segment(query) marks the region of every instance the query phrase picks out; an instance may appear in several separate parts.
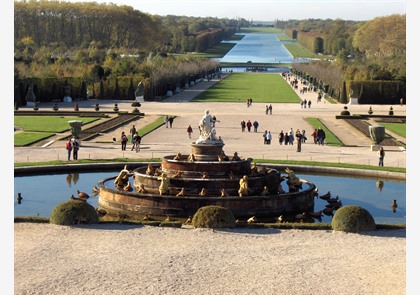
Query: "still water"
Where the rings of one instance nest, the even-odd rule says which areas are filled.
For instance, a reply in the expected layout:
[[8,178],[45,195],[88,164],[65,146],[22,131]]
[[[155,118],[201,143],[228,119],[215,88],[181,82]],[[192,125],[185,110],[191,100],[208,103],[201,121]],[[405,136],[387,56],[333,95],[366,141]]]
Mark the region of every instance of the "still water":
[[[371,213],[377,224],[406,224],[406,183],[401,181],[383,180],[381,184],[377,179],[372,179],[349,177],[301,174],[297,173],[297,177],[314,183],[318,188],[320,196],[330,191],[332,197],[338,196],[343,205],[357,205],[363,207]],[[91,195],[87,202],[97,209],[98,203],[98,197],[92,195],[92,189],[99,181],[109,177],[116,176],[119,172],[91,172],[89,173],[73,173],[30,176],[20,176],[14,178],[14,216],[33,216],[48,217],[55,206],[62,202],[69,200],[71,195],[77,196],[77,189]],[[316,198],[314,212],[324,209],[327,202]],[[323,216],[321,222],[331,222],[332,217]],[[21,204],[17,202],[16,195],[21,192],[22,199]],[[398,206],[394,213],[391,206],[394,199]]]
[[241,35],[245,35],[241,40],[229,41],[223,41],[230,43],[236,43],[236,45],[222,58],[213,59],[220,62],[233,63],[254,63],[277,64],[285,64],[297,62],[307,62],[310,60],[302,59],[295,59],[283,44],[296,43],[293,41],[281,41],[278,39],[276,34],[266,34],[250,33],[248,34],[239,34]]

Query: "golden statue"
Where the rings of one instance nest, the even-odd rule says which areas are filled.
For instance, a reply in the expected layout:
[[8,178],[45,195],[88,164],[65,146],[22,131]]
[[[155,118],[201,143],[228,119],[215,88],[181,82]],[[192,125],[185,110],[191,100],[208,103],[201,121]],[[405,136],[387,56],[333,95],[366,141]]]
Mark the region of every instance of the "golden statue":
[[245,174],[240,180],[239,183],[240,187],[238,191],[239,197],[248,196],[250,191],[248,183],[248,178]]
[[159,194],[162,195],[168,192],[170,179],[167,177],[166,173],[162,173],[160,177],[157,178],[162,181],[159,187]]
[[127,184],[129,181],[129,170],[127,169],[127,165],[125,165],[123,170],[121,170],[119,174],[116,178],[114,182],[115,186],[118,188],[124,188]]

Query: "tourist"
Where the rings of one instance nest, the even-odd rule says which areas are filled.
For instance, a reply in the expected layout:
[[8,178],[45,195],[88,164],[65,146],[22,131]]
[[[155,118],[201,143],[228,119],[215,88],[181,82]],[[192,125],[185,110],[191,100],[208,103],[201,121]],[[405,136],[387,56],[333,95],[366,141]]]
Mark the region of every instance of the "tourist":
[[254,132],[257,132],[259,125],[258,121],[254,120],[256,121],[253,122]]
[[131,150],[133,151],[134,150],[137,152],[141,151],[140,150],[141,137],[138,133],[137,130],[133,137],[133,145]]
[[266,135],[266,144],[269,145],[271,144],[272,136],[271,132],[269,130],[268,133]]
[[71,159],[72,145],[71,139],[69,139],[66,144],[66,148],[68,155],[68,161],[72,160]]
[[297,129],[295,135],[297,142],[297,147],[296,151],[299,152],[301,152],[302,140],[303,137],[299,129]]
[[273,110],[271,103],[268,108],[270,116],[271,114],[272,116],[272,108]]
[[309,100],[308,103],[308,108],[312,107],[311,106],[311,100]]
[[121,145],[122,151],[125,151],[126,150],[127,140],[128,140],[126,135],[124,131],[123,131],[121,135]]
[[294,133],[292,127],[289,132],[289,145],[293,145],[294,141]]
[[248,120],[248,123],[247,121],[246,126],[248,130],[248,132],[252,132],[251,131],[252,124],[250,120]]
[[384,166],[384,160],[385,152],[383,147],[381,146],[378,151],[377,153],[379,158],[379,166]]
[[278,136],[279,140],[279,144],[282,145],[284,140],[284,134],[283,130],[281,130]]
[[193,130],[190,124],[187,129],[187,132],[190,139],[191,139],[191,135],[193,132]]
[[243,119],[241,122],[241,126],[242,132],[244,132],[246,127],[246,123]]
[[325,142],[326,135],[324,131],[321,127],[319,127],[317,133],[317,140],[319,145],[324,145],[324,140]]
[[173,123],[174,119],[174,117],[172,116],[170,116],[169,119],[168,118],[170,128],[172,128]]
[[72,147],[73,151],[73,160],[78,160],[78,154],[79,146],[80,146],[77,140],[75,139],[73,139]]
[[289,144],[289,134],[287,131],[284,135],[284,144],[287,145]]
[[137,131],[135,126],[134,124],[130,130],[131,140],[132,145],[134,142],[134,138],[133,140],[135,133],[136,135],[136,131]]
[[311,135],[313,138],[314,144],[317,144],[317,129],[314,129],[313,133]]
[[306,135],[306,131],[304,130],[303,129],[301,133],[302,135],[302,143],[305,143],[307,139]]
[[169,119],[168,115],[166,115],[164,120],[166,128],[168,128]]
[[267,136],[267,130],[265,130],[263,134],[264,144],[267,144],[267,139],[266,134]]

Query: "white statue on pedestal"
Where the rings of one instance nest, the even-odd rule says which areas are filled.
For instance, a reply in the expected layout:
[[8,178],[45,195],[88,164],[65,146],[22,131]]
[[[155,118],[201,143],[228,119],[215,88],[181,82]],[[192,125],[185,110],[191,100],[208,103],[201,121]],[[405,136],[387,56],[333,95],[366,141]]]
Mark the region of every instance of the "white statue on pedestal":
[[210,115],[209,110],[206,110],[205,113],[201,119],[199,123],[200,131],[200,136],[196,143],[219,143],[221,140],[217,138],[215,129],[214,124],[217,121]]

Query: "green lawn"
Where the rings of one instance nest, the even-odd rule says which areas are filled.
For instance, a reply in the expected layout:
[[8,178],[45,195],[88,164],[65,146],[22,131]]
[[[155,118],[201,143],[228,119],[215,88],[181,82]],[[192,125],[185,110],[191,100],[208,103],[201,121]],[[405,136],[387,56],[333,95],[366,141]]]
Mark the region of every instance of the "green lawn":
[[55,135],[55,133],[39,132],[21,132],[23,133],[18,133],[14,135],[14,146],[18,146],[18,147],[30,145],[31,144]]
[[284,45],[289,52],[296,58],[316,58],[320,57],[316,54],[308,50],[300,44],[296,43],[297,44],[284,44]]
[[318,129],[320,126],[324,131],[326,136],[325,137],[325,143],[329,145],[336,146],[343,146],[343,143],[332,133],[330,131],[318,118],[306,118],[307,121],[313,126],[313,130],[308,130],[306,136],[308,140],[312,140],[313,139],[311,135],[314,130],[314,129]]
[[87,118],[73,117],[51,116],[14,116],[14,125],[20,127],[26,132],[31,131],[61,133],[71,129],[68,121],[74,120],[78,120],[83,121],[83,124],[89,123],[94,121],[99,118]]
[[405,138],[406,136],[406,124],[400,123],[381,123],[381,125],[385,127],[387,129]]
[[198,102],[246,102],[247,98],[252,98],[253,102],[276,103],[300,103],[300,99],[285,80],[278,74],[257,73],[234,73],[225,78],[206,91],[202,93],[191,101]]
[[207,50],[203,53],[199,53],[187,54],[187,55],[192,57],[211,58],[220,58],[222,57],[233,48],[236,44],[237,43],[220,43]]

